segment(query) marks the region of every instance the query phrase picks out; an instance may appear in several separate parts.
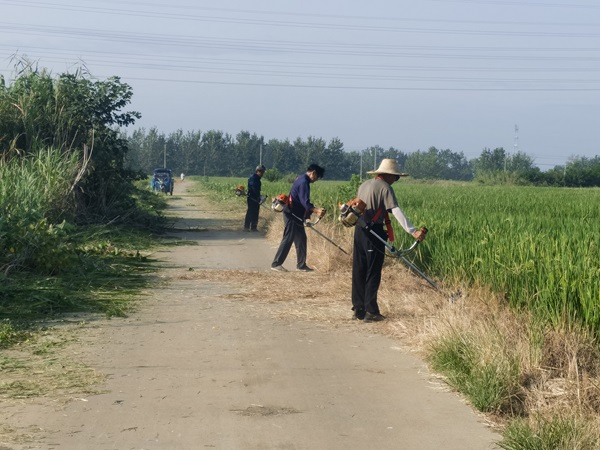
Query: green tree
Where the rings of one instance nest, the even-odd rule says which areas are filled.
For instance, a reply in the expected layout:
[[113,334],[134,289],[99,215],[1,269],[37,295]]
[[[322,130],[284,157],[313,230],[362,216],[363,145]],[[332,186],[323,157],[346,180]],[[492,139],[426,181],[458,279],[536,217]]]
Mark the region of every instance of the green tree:
[[378,145],[377,145],[366,148],[363,152],[363,169],[365,173],[372,170],[375,170],[378,166],[382,159],[384,159],[384,149]]
[[506,169],[507,159],[506,151],[502,148],[495,148],[493,151],[485,147],[479,158],[472,161],[472,162],[476,177],[490,172],[502,171]]
[[254,168],[259,164],[261,147],[264,141],[264,137],[258,137],[256,133],[252,134],[248,131],[242,131],[237,134],[235,139],[231,146],[231,151],[229,161],[229,172],[231,176],[247,176],[254,171]]
[[469,180],[473,177],[471,172],[470,165],[463,153],[456,153],[448,149],[444,150],[439,150],[434,147],[430,147],[426,152],[417,151],[407,156],[405,168],[414,178],[444,179],[451,180]]
[[228,167],[229,154],[231,149],[231,136],[223,131],[218,131],[212,130],[203,134],[200,145],[201,149],[200,162],[201,175],[206,176],[229,176]]
[[133,94],[131,88],[117,77],[111,77],[103,81],[93,81],[89,75],[80,70],[73,73],[64,73],[54,77],[46,69],[38,70],[37,66],[26,61],[18,61],[16,68],[16,77],[12,84],[0,83],[0,112],[2,116],[0,123],[0,153],[3,159],[32,155],[40,149],[54,147],[65,153],[76,153],[85,164],[85,171],[79,179],[76,191],[76,210],[80,220],[101,220],[122,214],[122,208],[127,208],[127,194],[133,187],[131,182],[140,175],[125,168],[125,155],[128,149],[127,142],[117,129],[133,124],[140,114],[136,112],[121,112],[130,102]]
[[595,158],[578,157],[574,157],[569,160],[565,167],[564,176],[564,185],[571,187],[585,187],[600,186],[600,156],[593,157]]
[[322,157],[323,164],[326,169],[326,177],[329,179],[342,179],[350,175],[348,160],[343,150],[343,144],[341,140],[337,138],[333,138],[324,150]]
[[199,164],[201,149],[201,144],[202,132],[193,130],[186,133],[182,141],[180,149],[181,151],[180,158],[178,161],[177,171],[186,174],[199,174]]
[[507,170],[511,172],[515,172],[523,174],[527,173],[534,168],[534,159],[530,156],[525,153],[519,151],[507,157]]
[[282,141],[275,139],[268,140],[266,147],[266,156],[264,160],[267,167],[277,169],[282,174],[291,173],[295,173],[299,170],[300,164],[299,158],[294,146],[288,139]]

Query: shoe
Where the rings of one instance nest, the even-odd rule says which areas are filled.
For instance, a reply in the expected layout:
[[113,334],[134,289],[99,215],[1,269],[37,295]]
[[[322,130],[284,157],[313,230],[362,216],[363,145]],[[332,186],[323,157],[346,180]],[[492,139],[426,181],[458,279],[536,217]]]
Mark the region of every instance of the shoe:
[[252,230],[245,228],[244,227],[244,232],[249,232]]
[[364,320],[366,312],[363,310],[354,310],[353,317],[354,320]]
[[366,322],[379,322],[385,320],[385,318],[383,315],[379,314],[374,314],[367,312],[366,311],[363,321]]
[[277,265],[279,266],[273,266],[272,265],[271,270],[279,272],[287,272],[287,268],[286,270],[282,265]]
[[251,229],[247,231],[255,232],[258,232],[260,230],[256,229]]
[[307,266],[305,266],[301,268],[296,269],[299,271],[304,272],[312,272],[315,270]]

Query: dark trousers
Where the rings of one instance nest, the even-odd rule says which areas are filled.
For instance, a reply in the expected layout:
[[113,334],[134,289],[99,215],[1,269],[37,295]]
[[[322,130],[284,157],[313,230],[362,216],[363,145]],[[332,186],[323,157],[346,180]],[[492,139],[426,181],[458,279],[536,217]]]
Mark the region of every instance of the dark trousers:
[[293,243],[295,247],[297,256],[297,268],[302,268],[306,266],[307,246],[307,238],[305,228],[302,222],[295,218],[290,214],[284,211],[283,213],[284,225],[284,231],[282,240],[272,263],[272,268],[281,265],[285,262]]
[[244,228],[247,229],[251,229],[256,230],[258,222],[260,205],[258,202],[250,198],[247,198],[247,212],[245,217]]
[[[380,312],[377,300],[377,294],[381,279],[381,274],[385,256],[385,245],[370,233],[359,226],[355,227],[353,250],[352,283],[352,302],[354,311],[365,311],[374,314],[379,314]],[[385,240],[387,240],[387,234],[382,225],[374,225],[371,229]]]

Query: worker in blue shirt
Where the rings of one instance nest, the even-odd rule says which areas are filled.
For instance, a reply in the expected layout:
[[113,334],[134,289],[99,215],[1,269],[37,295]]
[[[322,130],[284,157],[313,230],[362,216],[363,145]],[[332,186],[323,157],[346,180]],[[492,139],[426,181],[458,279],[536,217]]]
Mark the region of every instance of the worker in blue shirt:
[[255,173],[249,177],[248,181],[247,202],[247,212],[245,217],[244,228],[245,231],[258,231],[257,227],[259,216],[260,204],[265,200],[261,195],[261,179],[266,170],[264,165],[261,164],[255,168]]
[[297,177],[292,186],[288,198],[288,203],[283,210],[284,228],[283,237],[271,266],[272,270],[283,272],[287,271],[283,266],[293,243],[295,247],[297,256],[297,270],[305,272],[310,272],[314,270],[306,265],[307,247],[307,238],[304,223],[314,212],[318,217],[322,217],[326,212],[324,208],[318,208],[313,205],[310,200],[310,184],[315,182],[324,176],[325,169],[316,164],[311,164],[305,173]]

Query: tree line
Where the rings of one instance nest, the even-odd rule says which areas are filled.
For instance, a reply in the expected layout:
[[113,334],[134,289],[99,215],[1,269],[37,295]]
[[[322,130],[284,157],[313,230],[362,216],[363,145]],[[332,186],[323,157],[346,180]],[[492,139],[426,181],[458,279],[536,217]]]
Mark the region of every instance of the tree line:
[[163,133],[154,127],[149,129],[138,129],[126,137],[129,151],[125,161],[129,168],[149,174],[156,168],[167,167],[177,172],[190,175],[247,177],[260,162],[268,168],[266,176],[277,179],[289,174],[294,175],[303,171],[311,163],[317,163],[326,167],[326,178],[334,180],[349,180],[354,173],[365,177],[366,172],[373,169],[384,158],[396,159],[401,167],[415,179],[437,179],[491,183],[524,184],[577,187],[600,186],[600,158],[574,157],[565,165],[543,172],[536,166],[532,157],[523,152],[508,153],[502,147],[493,149],[484,148],[479,157],[470,160],[461,152],[431,147],[427,150],[407,153],[392,147],[385,149],[379,146],[372,146],[361,150],[345,151],[343,142],[336,137],[328,141],[318,137],[298,138],[293,141],[265,138],[249,131],[241,131],[234,136],[218,130]]
[[151,174],[154,168],[167,166],[175,171],[191,175],[247,177],[260,162],[268,168],[267,176],[274,179],[303,172],[310,163],[318,163],[326,168],[326,179],[347,180],[357,173],[363,177],[384,158],[396,159],[401,167],[415,179],[435,179],[577,187],[600,186],[600,155],[593,158],[574,157],[565,164],[544,172],[535,166],[533,158],[523,152],[509,153],[502,148],[483,149],[479,157],[470,160],[461,152],[431,147],[426,150],[407,153],[392,147],[371,146],[361,150],[345,151],[343,142],[336,137],[328,141],[318,137],[287,139],[267,139],[249,131],[241,131],[234,136],[219,130],[162,133],[156,128],[134,130],[130,135],[124,130],[142,116],[139,112],[122,110],[131,102],[133,90],[116,76],[98,82],[82,69],[56,76],[26,61],[18,61],[15,68],[17,75],[12,84],[0,77],[0,157],[2,161],[30,157],[41,149],[52,148],[61,153],[77,155],[81,159],[80,175],[73,190],[75,212],[80,219],[94,215],[106,218],[122,213],[123,201],[131,191],[132,181]]

